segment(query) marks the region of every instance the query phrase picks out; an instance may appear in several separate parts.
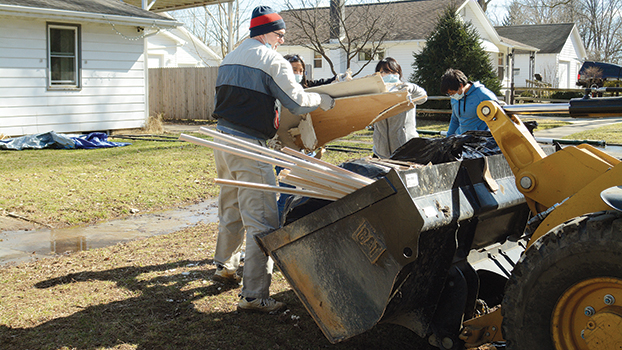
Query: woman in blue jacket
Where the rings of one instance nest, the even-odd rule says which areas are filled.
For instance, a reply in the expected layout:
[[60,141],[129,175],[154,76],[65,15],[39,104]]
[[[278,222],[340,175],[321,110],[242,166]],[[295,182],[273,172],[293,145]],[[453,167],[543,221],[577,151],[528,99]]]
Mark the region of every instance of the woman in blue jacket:
[[496,95],[482,84],[478,82],[473,82],[469,81],[462,71],[449,68],[444,74],[441,79],[441,92],[451,97],[451,103],[452,113],[449,127],[447,132],[447,136],[459,134],[472,130],[488,130],[487,124],[477,116],[477,107],[482,101],[491,100],[497,101]]

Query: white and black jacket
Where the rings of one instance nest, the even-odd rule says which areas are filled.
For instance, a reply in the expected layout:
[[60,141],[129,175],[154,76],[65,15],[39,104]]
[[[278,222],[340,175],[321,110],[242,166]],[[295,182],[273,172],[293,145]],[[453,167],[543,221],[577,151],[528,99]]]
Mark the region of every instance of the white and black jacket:
[[279,121],[275,106],[276,99],[294,114],[304,114],[315,110],[319,105],[321,100],[318,93],[305,93],[302,86],[296,82],[291,65],[282,55],[256,40],[251,38],[246,40],[224,58],[218,72],[216,87],[216,105],[213,115],[218,121],[218,125],[264,140],[272,138],[278,129]]

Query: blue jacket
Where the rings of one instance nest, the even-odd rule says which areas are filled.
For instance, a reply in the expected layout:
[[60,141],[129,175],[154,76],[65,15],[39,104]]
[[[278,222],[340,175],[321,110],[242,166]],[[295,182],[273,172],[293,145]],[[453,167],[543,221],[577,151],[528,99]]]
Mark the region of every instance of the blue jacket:
[[218,128],[222,130],[231,131],[258,139],[268,140],[274,136],[279,126],[279,119],[276,109],[275,103],[277,99],[295,115],[308,113],[314,110],[319,106],[321,99],[318,93],[306,93],[300,84],[296,82],[290,63],[274,50],[270,49],[255,39],[249,38],[244,41],[233,51],[224,58],[218,72],[216,87],[216,104],[213,115],[218,121]]
[[456,134],[461,134],[467,131],[474,130],[488,130],[487,124],[477,116],[477,107],[482,101],[491,100],[497,101],[496,95],[482,84],[478,82],[474,82],[464,96],[459,100],[451,99],[451,103],[452,113],[449,127],[447,133],[447,137]]

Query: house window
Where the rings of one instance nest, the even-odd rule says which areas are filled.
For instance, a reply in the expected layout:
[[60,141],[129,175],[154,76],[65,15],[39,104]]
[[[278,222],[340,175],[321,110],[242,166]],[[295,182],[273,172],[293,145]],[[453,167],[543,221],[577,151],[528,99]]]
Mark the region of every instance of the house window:
[[513,71],[514,76],[516,76],[520,75],[520,68],[514,68]]
[[79,64],[79,26],[75,25],[66,25],[48,24],[48,51],[49,73],[49,88],[76,88],[80,87]]
[[376,50],[375,55],[372,55],[372,50],[370,49],[362,49],[362,50],[358,52],[358,61],[383,60],[385,56],[385,51],[381,49]]
[[322,68],[322,55],[318,53],[314,53],[314,60],[313,67],[316,68]]

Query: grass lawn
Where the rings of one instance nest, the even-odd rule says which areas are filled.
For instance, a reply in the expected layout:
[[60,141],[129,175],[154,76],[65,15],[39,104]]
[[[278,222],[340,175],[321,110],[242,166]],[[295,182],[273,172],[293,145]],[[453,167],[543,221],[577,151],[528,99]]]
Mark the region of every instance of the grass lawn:
[[569,135],[563,138],[567,139],[588,140],[606,140],[608,145],[622,145],[622,123],[618,123],[609,125],[599,128]]
[[[217,225],[206,223],[167,235],[138,240],[105,248],[58,256],[17,265],[0,267],[0,349],[325,349],[430,349],[426,341],[405,328],[393,325],[379,325],[366,333],[335,345],[329,343],[281,274],[275,273],[271,290],[275,298],[288,304],[288,311],[273,315],[239,313],[235,309],[238,290],[209,281],[214,271],[212,258],[217,236]],[[134,140],[131,146],[108,149],[72,150],[0,151],[0,212],[11,212],[55,228],[88,223],[200,202],[216,197],[219,189],[212,182],[216,176],[211,149],[182,142],[162,142]],[[331,144],[323,159],[335,164],[371,155],[371,131],[363,130]],[[431,130],[446,130],[447,123],[420,120],[419,128]],[[330,151],[330,147],[343,149],[350,147],[348,152]],[[608,130],[607,135],[618,135],[619,129]]]
[[[216,224],[195,226],[179,232],[21,264],[0,266],[0,349],[316,349],[323,348],[346,349],[402,349],[417,343],[427,349],[427,342],[405,328],[392,325],[380,325],[367,333],[340,344],[330,344],[279,272],[274,274],[271,292],[277,299],[288,303],[288,311],[274,315],[238,313],[235,308],[238,290],[208,280],[214,271],[212,260],[217,234]],[[182,142],[163,142],[131,140],[132,146],[106,149],[84,150],[36,150],[0,152],[0,170],[4,176],[0,180],[0,212],[15,214],[54,227],[72,226],[201,202],[216,196],[219,188],[212,183],[216,176],[211,149]],[[370,132],[363,132],[361,149],[350,152],[327,151],[323,159],[335,164],[371,155]]]

